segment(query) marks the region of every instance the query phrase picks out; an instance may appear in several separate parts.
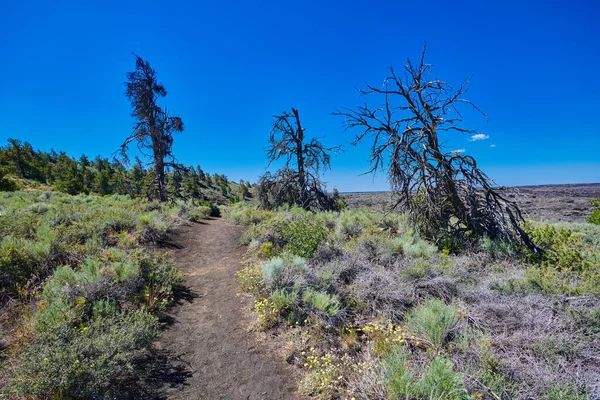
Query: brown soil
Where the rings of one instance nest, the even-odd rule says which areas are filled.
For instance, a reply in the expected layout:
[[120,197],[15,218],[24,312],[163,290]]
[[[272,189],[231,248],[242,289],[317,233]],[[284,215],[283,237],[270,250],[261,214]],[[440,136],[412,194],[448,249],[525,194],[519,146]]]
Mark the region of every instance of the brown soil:
[[245,249],[238,243],[243,228],[232,225],[221,219],[213,219],[208,221],[181,228],[174,238],[178,248],[171,253],[181,271],[186,275],[190,296],[167,315],[168,325],[156,346],[167,354],[171,371],[186,370],[186,378],[163,386],[161,395],[174,399],[249,399],[297,399],[293,368],[284,361],[281,340],[277,338],[259,341],[254,333],[248,331],[250,321],[247,312],[250,308],[249,298],[237,293],[236,272],[241,268],[240,261]]

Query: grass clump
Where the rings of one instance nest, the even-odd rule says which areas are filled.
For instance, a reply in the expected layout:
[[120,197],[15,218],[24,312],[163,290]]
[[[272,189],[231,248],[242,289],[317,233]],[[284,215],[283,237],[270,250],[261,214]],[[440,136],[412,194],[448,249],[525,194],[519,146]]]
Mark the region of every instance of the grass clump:
[[405,324],[408,329],[415,334],[423,336],[432,343],[433,346],[439,349],[443,346],[449,334],[455,325],[458,319],[458,308],[453,305],[446,305],[442,300],[436,299],[432,299],[418,306],[407,315],[405,320]]
[[451,400],[466,399],[470,398],[464,385],[464,381],[461,375],[453,370],[452,362],[444,356],[437,356],[429,365],[425,367],[423,374],[417,385],[418,390],[421,396],[440,400]]
[[309,304],[317,310],[321,312],[327,313],[332,316],[339,312],[340,308],[339,302],[335,296],[332,296],[324,292],[316,291],[310,288],[303,293],[303,301]]
[[288,311],[293,309],[298,297],[298,292],[294,291],[288,292],[282,289],[274,291],[271,295],[271,300],[276,309],[280,312]]
[[425,367],[420,378],[416,378],[417,374],[411,366],[411,362],[403,346],[397,346],[384,360],[385,383],[389,398],[401,400],[408,399],[425,399],[450,400],[471,399],[469,395],[461,375],[453,370],[453,363],[444,356],[437,356]]

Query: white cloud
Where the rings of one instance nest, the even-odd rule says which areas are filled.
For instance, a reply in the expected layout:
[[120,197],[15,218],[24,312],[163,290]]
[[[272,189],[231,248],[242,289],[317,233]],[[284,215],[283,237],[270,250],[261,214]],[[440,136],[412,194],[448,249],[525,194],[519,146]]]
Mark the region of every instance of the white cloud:
[[496,146],[496,144],[492,144],[491,143],[490,148],[495,148]]
[[467,150],[463,149],[455,149],[457,150],[452,150],[452,153],[457,154],[463,153]]
[[481,134],[474,134],[476,135],[472,135],[470,140],[472,141],[476,141],[489,139],[489,135]]

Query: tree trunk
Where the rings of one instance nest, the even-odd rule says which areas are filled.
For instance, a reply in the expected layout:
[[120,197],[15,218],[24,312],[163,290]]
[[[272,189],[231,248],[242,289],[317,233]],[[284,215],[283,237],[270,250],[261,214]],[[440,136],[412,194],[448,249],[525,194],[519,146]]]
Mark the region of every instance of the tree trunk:
[[298,110],[291,108],[296,120],[297,130],[297,135],[296,152],[298,171],[298,178],[300,189],[301,204],[303,209],[308,209],[308,198],[307,192],[305,170],[304,165],[303,142],[303,129],[301,126]]

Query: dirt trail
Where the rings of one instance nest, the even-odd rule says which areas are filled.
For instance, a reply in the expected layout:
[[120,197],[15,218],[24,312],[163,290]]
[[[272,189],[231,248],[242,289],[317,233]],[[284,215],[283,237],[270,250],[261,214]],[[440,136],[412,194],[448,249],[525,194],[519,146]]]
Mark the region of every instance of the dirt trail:
[[221,219],[214,219],[199,224],[183,227],[174,239],[179,248],[171,251],[180,269],[187,277],[187,285],[193,297],[171,310],[167,317],[171,321],[158,344],[169,356],[172,366],[186,370],[187,376],[183,383],[173,383],[164,387],[161,394],[170,399],[225,399],[229,400],[246,399],[296,399],[293,368],[285,363],[279,345],[279,350],[268,340],[258,342],[254,334],[248,331],[249,321],[244,311],[249,309],[249,299],[237,293],[236,272],[241,268],[240,261],[245,249],[237,242],[244,228],[232,225]]

